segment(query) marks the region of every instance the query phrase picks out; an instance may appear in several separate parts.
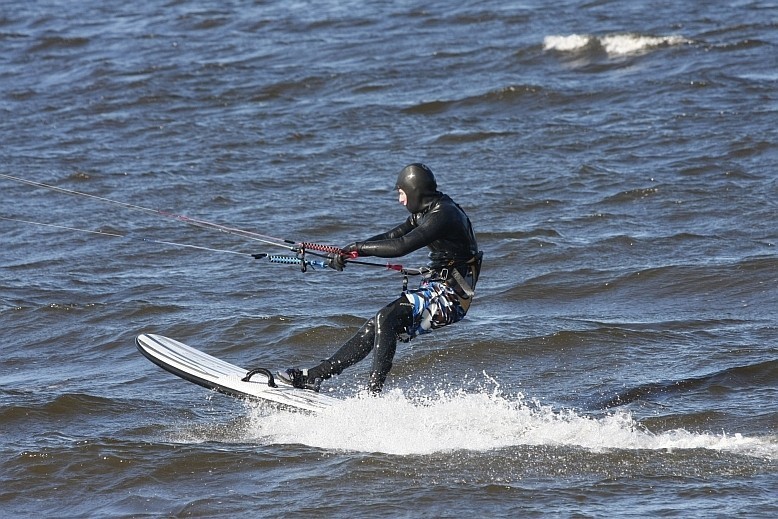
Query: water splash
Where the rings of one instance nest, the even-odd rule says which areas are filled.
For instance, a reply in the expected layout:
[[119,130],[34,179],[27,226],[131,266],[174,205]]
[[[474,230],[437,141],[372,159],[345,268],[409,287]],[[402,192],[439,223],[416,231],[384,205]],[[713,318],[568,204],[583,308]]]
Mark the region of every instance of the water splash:
[[460,450],[485,451],[515,446],[543,446],[576,447],[595,452],[614,450],[644,450],[709,449],[774,459],[778,453],[778,443],[770,439],[747,437],[741,435],[693,433],[680,429],[657,433],[649,432],[628,413],[623,411],[599,417],[591,417],[574,410],[556,410],[551,407],[528,401],[521,394],[509,398],[496,392],[437,394],[426,397],[408,397],[402,390],[394,390],[379,397],[360,395],[345,400],[340,404],[314,415],[274,411],[261,408],[252,408],[246,440],[269,444],[300,444],[323,449],[364,452],[377,452],[400,455],[422,455]]

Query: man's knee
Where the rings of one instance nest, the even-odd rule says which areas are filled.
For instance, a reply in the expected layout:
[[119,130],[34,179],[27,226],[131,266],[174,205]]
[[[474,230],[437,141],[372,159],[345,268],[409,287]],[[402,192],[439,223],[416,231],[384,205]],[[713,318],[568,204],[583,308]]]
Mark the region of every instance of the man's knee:
[[393,329],[398,333],[408,327],[412,322],[413,316],[413,305],[404,298],[400,298],[382,308],[377,314],[375,318],[379,328],[389,327]]

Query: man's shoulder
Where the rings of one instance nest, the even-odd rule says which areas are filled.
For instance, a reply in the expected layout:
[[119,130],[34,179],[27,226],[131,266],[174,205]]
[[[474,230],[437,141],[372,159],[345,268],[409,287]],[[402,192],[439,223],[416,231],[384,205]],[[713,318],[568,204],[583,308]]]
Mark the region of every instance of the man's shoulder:
[[450,196],[443,193],[440,193],[429,205],[425,213],[427,213],[444,208],[451,207],[456,207],[457,205]]
[[467,218],[467,216],[462,208],[457,204],[447,195],[443,195],[433,202],[425,212],[411,215],[410,223],[415,227],[423,225],[427,226],[432,225],[442,225],[449,224],[454,221]]
[[430,210],[436,210],[443,213],[460,213],[465,214],[465,212],[460,205],[455,202],[450,196],[444,194],[434,203]]

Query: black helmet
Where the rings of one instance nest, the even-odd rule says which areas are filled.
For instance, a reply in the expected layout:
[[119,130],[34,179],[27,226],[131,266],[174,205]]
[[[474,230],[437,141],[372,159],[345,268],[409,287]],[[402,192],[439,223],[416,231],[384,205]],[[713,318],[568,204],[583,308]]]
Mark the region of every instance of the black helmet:
[[403,168],[399,174],[395,188],[403,190],[407,197],[407,209],[412,213],[420,212],[428,206],[430,202],[430,198],[439,195],[435,178],[432,172],[426,165],[419,163],[414,163]]

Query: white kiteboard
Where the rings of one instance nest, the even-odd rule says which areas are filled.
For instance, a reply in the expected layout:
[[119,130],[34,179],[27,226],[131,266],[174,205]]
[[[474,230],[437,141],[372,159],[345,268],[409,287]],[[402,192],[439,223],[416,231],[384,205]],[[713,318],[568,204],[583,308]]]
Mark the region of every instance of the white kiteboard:
[[136,343],[140,352],[152,362],[164,369],[188,381],[233,397],[264,401],[282,407],[313,412],[321,410],[334,404],[338,399],[309,390],[298,389],[286,384],[276,383],[271,371],[263,368],[247,370],[212,356],[173,339],[153,334],[142,334],[136,337]]

